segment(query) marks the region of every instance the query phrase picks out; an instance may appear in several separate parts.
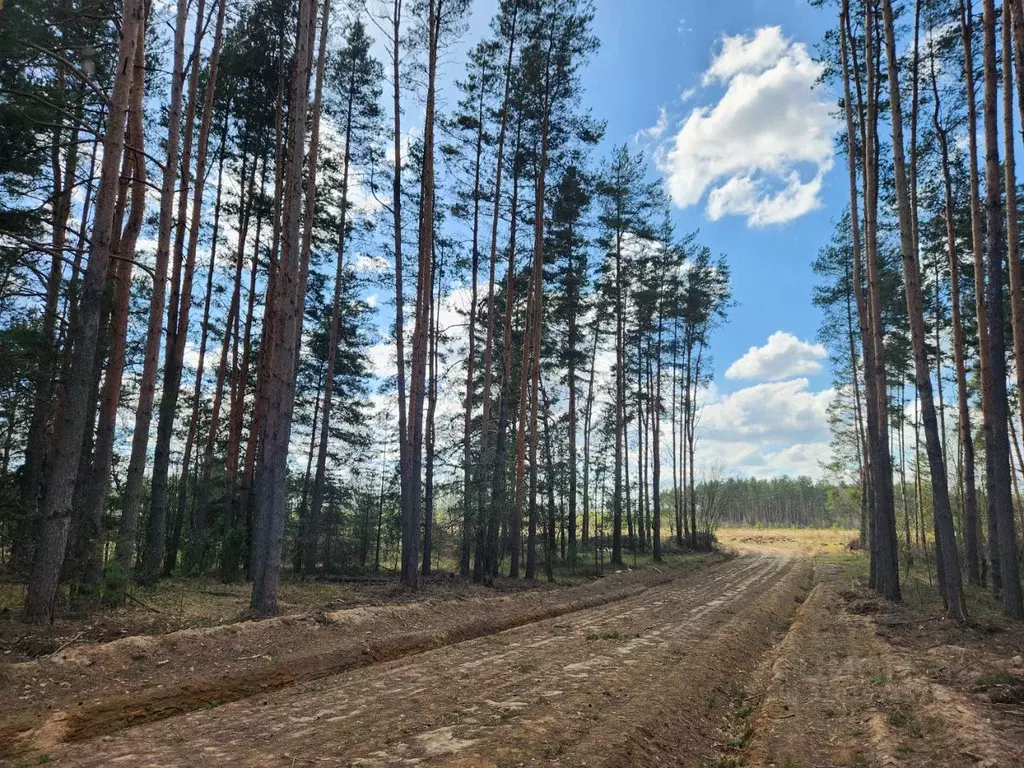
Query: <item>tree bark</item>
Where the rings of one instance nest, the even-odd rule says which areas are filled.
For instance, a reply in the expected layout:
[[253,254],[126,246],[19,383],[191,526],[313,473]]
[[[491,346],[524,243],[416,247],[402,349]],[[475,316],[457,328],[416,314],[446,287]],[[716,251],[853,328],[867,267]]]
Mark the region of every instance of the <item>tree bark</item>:
[[311,63],[310,25],[314,23],[316,0],[300,0],[298,26],[288,102],[291,116],[288,122],[286,164],[281,192],[283,206],[279,258],[272,293],[267,300],[273,302],[272,325],[265,330],[264,344],[269,345],[265,362],[266,370],[264,401],[274,405],[267,408],[259,439],[263,447],[259,470],[256,475],[254,529],[251,568],[253,583],[250,610],[257,616],[274,615],[277,610],[277,591],[286,508],[287,459],[291,429],[295,382],[294,377],[299,305],[297,278],[301,268],[302,170],[304,152],[309,71]]
[[[478,308],[479,244],[481,162],[483,146],[484,120],[485,73],[481,65],[477,117],[477,131],[475,143],[472,198],[473,202],[471,246],[471,292],[468,335],[468,347],[466,367],[466,386],[464,399],[463,450],[463,520],[459,560],[460,574],[464,579],[470,575],[471,544],[473,529],[473,508],[471,499],[472,465],[472,422],[475,367],[476,359],[476,323]],[[425,553],[423,560],[425,568],[430,561]],[[495,199],[496,210],[500,207]]]
[[116,551],[119,572],[115,576],[118,585],[112,600],[119,601],[129,578],[135,552],[139,515],[159,360],[168,265],[170,254],[170,239],[173,220],[174,187],[177,174],[184,72],[184,39],[187,23],[187,1],[179,0],[178,4],[173,49],[173,66],[168,113],[168,132],[160,198],[160,209],[153,286],[147,330],[145,353],[124,497],[124,506]]
[[[227,126],[225,121],[225,129],[222,135],[218,167],[217,189],[214,210],[213,228],[199,351],[192,401],[192,408],[183,456],[173,528],[164,562],[162,575],[170,576],[175,565],[188,504],[188,493],[192,459],[192,451],[198,434],[206,349],[209,331],[209,321],[216,264],[221,208],[223,169],[226,152]],[[197,506],[190,536],[188,556],[188,568],[190,572],[202,572],[205,566],[206,542],[206,502]],[[219,415],[221,390],[223,383],[223,364],[227,352],[224,348],[219,362],[214,397]],[[237,304],[229,308],[229,318],[225,325],[225,339],[230,338],[230,330],[233,313],[237,313]],[[211,419],[211,431],[216,434],[216,423]]]
[[916,249],[914,222],[904,156],[901,102],[891,0],[882,0],[889,83],[894,167],[901,250],[904,270],[904,284],[915,366],[916,382],[931,476],[933,511],[938,548],[942,557],[941,570],[947,614],[958,621],[966,620],[966,609],[964,604],[958,551],[948,491],[948,481],[933,396],[930,367],[927,355],[920,270]]
[[[212,121],[226,6],[226,0],[220,0],[214,44],[208,62],[209,76],[204,96],[203,111],[199,132],[196,162],[196,176],[192,191],[191,220],[179,300],[174,304],[173,289],[168,326],[167,353],[165,361],[163,389],[160,404],[152,483],[152,501],[147,533],[147,546],[140,579],[141,583],[154,583],[159,576],[166,539],[165,534],[168,500],[168,476],[170,460],[170,448],[181,380],[185,347],[188,338],[193,282],[205,187],[210,128]],[[187,179],[187,166],[183,171],[183,187]],[[198,53],[193,66],[198,69]],[[178,224],[184,228],[184,220]]]
[[145,74],[143,25],[140,25],[135,54],[135,79],[132,86],[126,139],[131,157],[131,205],[128,220],[122,232],[118,233],[116,250],[111,253],[118,258],[111,326],[110,352],[102,388],[90,480],[85,496],[85,503],[81,518],[79,556],[82,568],[81,577],[87,593],[95,595],[102,576],[102,521],[108,493],[116,427],[116,419],[125,360],[133,262],[137,240],[144,222],[146,183],[144,147],[143,99]]
[[65,555],[71,516],[71,502],[87,419],[87,405],[92,379],[92,368],[99,335],[99,321],[109,262],[114,208],[116,204],[119,171],[124,144],[126,114],[129,106],[131,86],[135,79],[134,64],[140,26],[144,25],[144,3],[140,0],[126,0],[123,9],[116,65],[98,189],[90,256],[84,280],[79,321],[63,405],[58,415],[57,435],[49,481],[44,493],[36,552],[24,600],[24,619],[33,624],[52,620],[60,575]]
[[473,581],[479,581],[485,578],[484,572],[487,561],[486,550],[490,546],[487,530],[494,530],[497,505],[492,493],[490,500],[490,514],[483,520],[483,511],[487,506],[488,477],[491,473],[493,457],[490,451],[491,440],[497,440],[490,435],[492,416],[493,354],[495,323],[495,288],[502,187],[504,171],[504,155],[512,81],[512,69],[515,47],[519,0],[513,0],[512,14],[508,36],[509,44],[504,70],[504,88],[496,146],[496,158],[489,260],[489,275],[487,299],[487,330],[484,349],[484,370],[478,487],[479,491],[478,508],[478,530],[477,553],[474,563]]
[[[354,72],[350,74],[349,90],[346,101],[345,134],[342,174],[342,187],[334,289],[328,351],[321,409],[320,435],[311,502],[305,525],[305,550],[302,560],[303,572],[310,573],[316,568],[319,533],[319,518],[323,501],[337,350],[340,334],[344,279],[344,256],[347,233],[348,194],[353,118],[354,90]],[[309,186],[307,195],[306,218],[303,240],[303,261],[307,263],[311,252],[313,219],[315,215],[316,171],[316,159],[319,143],[319,133],[330,7],[330,0],[324,0],[324,6],[319,46],[311,132]],[[304,297],[306,287],[299,286]]]
[[993,0],[984,0],[983,30],[985,163],[985,199],[987,284],[986,291],[991,374],[988,383],[991,422],[992,506],[995,515],[1001,578],[1001,595],[1005,614],[1014,619],[1024,619],[1024,604],[1022,600],[1009,462],[1008,405],[1006,373],[1003,297],[1004,273],[1004,251],[1003,214],[997,122],[997,101],[998,77],[996,69],[995,12]]
[[878,105],[879,100],[877,63],[880,52],[876,43],[875,0],[868,0],[865,17],[865,53],[867,104],[864,135],[865,169],[865,232],[870,314],[870,331],[873,337],[872,349],[874,356],[873,371],[875,382],[877,436],[872,464],[878,471],[876,475],[874,529],[871,536],[874,585],[880,594],[891,600],[901,600],[891,460],[889,444],[888,409],[885,368],[884,327],[882,313],[880,268],[877,237],[878,222],[877,218],[879,182]]

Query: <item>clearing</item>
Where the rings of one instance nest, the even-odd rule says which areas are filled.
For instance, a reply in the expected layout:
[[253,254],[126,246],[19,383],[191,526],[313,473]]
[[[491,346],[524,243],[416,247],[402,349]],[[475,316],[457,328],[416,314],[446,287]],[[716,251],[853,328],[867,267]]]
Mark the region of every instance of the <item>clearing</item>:
[[1024,766],[1022,630],[989,611],[968,627],[952,626],[908,579],[908,605],[884,606],[863,587],[864,555],[844,553],[850,532],[728,530],[720,538],[737,556],[691,556],[578,584],[501,594],[451,590],[413,601],[390,601],[378,592],[375,604],[313,610],[263,622],[232,623],[66,648],[0,668],[0,754],[11,764],[174,766],[202,765],[691,766]]

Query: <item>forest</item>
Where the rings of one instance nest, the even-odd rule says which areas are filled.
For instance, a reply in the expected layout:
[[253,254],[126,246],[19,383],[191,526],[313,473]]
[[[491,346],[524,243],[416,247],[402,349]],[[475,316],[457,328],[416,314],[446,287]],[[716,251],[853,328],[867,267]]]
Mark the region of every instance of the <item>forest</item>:
[[887,598],[900,598],[900,561],[932,553],[949,616],[967,617],[963,583],[991,586],[1009,616],[1024,617],[1020,585],[1020,429],[1024,427],[1024,291],[1021,280],[1015,113],[1024,108],[1024,11],[1017,2],[950,0],[813,2],[836,14],[819,52],[825,80],[839,95],[837,148],[846,158],[850,201],[813,265],[837,394],[830,410],[833,443],[827,481],[722,479],[696,460],[702,403],[714,370],[710,342],[733,302],[728,261],[674,226],[669,195],[642,151],[605,142],[603,121],[585,108],[580,75],[599,47],[589,0],[502,0],[482,40],[468,40],[469,0],[330,1],[178,0],[173,7],[131,0],[115,11],[101,4],[33,0],[4,10],[0,166],[0,427],[0,554],[5,570],[25,582],[24,619],[44,623],[69,606],[118,605],[130,588],[184,573],[252,583],[251,614],[272,616],[282,569],[299,575],[393,569],[409,589],[439,568],[488,585],[496,575],[551,579],[553,565],[647,551],[660,560],[665,537],[695,550],[721,521],[765,525],[854,525],[870,554],[872,584]]
[[1024,151],[1024,0],[809,0],[800,3],[577,0],[0,0],[0,764],[74,766],[602,766],[1024,766],[1024,272],[1018,155]]
[[901,598],[901,565],[912,563],[915,550],[934,560],[943,601],[950,618],[968,618],[964,584],[990,587],[1009,618],[1022,619],[1019,529],[1024,521],[1018,475],[1023,469],[1019,438],[1024,418],[1024,297],[1021,275],[1020,212],[1015,153],[1024,107],[1024,9],[1018,0],[1003,3],[937,0],[903,3],[841,0],[836,23],[823,43],[827,74],[839,93],[849,194],[847,211],[835,220],[834,235],[813,264],[819,280],[814,300],[825,312],[821,336],[830,349],[838,394],[831,408],[833,443],[831,475],[859,488],[861,541],[870,542],[872,588],[891,600]]
[[131,589],[184,573],[252,583],[251,615],[273,615],[282,570],[301,575],[395,568],[409,589],[439,567],[486,584],[499,574],[530,579],[586,557],[622,564],[624,550],[661,556],[664,534],[680,546],[698,547],[697,424],[712,365],[710,340],[732,303],[728,262],[673,226],[668,195],[641,151],[603,144],[603,122],[583,106],[579,75],[598,47],[589,0],[502,0],[485,38],[466,41],[469,0],[177,0],[173,3],[28,0],[2,10],[0,88],[0,561],[11,578],[25,580],[23,619],[47,623],[63,611],[123,603]]

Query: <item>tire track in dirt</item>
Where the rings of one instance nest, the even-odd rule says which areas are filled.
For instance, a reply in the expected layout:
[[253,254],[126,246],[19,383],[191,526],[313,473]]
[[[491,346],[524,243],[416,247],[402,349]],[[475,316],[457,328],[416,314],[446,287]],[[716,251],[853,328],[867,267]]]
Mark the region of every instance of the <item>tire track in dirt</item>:
[[[22,702],[0,717],[0,758],[47,751],[64,742],[77,741],[255,695],[262,695],[296,684],[408,656],[547,619],[636,597],[653,587],[678,579],[680,572],[671,569],[616,573],[608,578],[555,593],[528,592],[489,600],[338,612],[324,616],[326,632],[309,632],[320,625],[294,617],[173,633],[167,636],[130,638],[71,652],[72,661],[56,665],[31,662],[0,670],[0,680],[17,689],[23,677],[28,694],[53,691],[44,701]],[[262,651],[235,664],[241,643],[257,645]],[[162,659],[165,666],[134,668],[135,659]],[[707,579],[717,579],[722,560],[704,571]],[[205,663],[196,668],[194,653]]]
[[[163,720],[53,752],[57,765],[221,765],[246,766],[327,764],[361,766],[416,764],[471,766],[589,764],[572,751],[624,715],[634,725],[651,706],[690,673],[715,676],[708,664],[726,626],[750,624],[750,636],[771,635],[768,624],[752,622],[761,599],[793,590],[799,580],[788,558],[754,555],[740,557],[713,570],[692,574],[626,599],[411,656],[230,703],[217,708]],[[749,653],[758,653],[757,644],[745,640]]]

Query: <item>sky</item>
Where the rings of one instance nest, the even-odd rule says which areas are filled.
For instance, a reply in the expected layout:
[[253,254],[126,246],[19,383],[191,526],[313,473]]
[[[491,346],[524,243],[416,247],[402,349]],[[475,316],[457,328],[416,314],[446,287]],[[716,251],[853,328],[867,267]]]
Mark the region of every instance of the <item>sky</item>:
[[[812,305],[812,259],[831,236],[833,219],[842,213],[847,192],[842,159],[835,156],[836,94],[816,82],[820,72],[812,57],[831,20],[828,11],[812,8],[806,0],[633,0],[596,0],[595,30],[602,46],[582,75],[585,105],[608,124],[602,154],[621,142],[645,152],[668,186],[679,232],[699,231],[698,240],[731,264],[735,305],[712,341],[716,380],[707,393],[699,430],[700,458],[734,475],[822,474],[820,463],[828,459],[827,406],[831,399],[831,374],[824,348],[815,341],[821,313]],[[480,39],[495,4],[477,1],[467,39]]]

